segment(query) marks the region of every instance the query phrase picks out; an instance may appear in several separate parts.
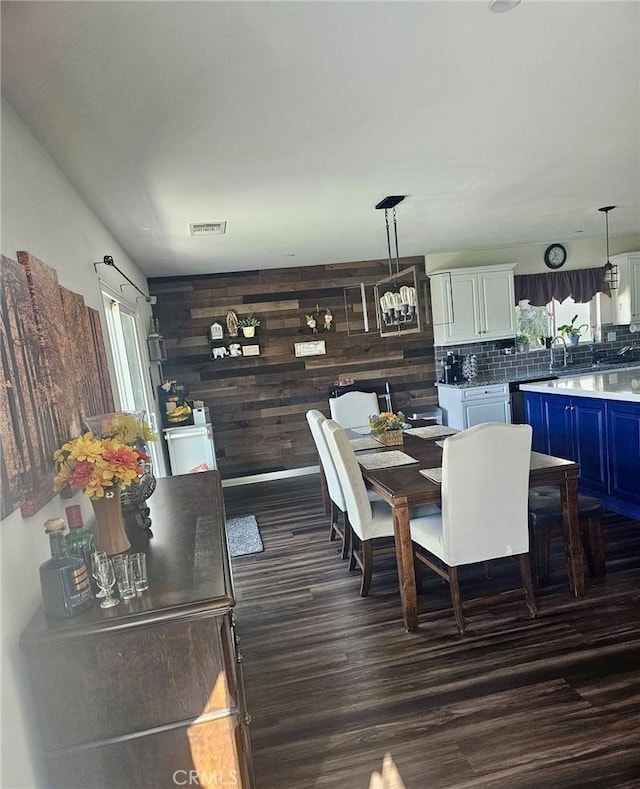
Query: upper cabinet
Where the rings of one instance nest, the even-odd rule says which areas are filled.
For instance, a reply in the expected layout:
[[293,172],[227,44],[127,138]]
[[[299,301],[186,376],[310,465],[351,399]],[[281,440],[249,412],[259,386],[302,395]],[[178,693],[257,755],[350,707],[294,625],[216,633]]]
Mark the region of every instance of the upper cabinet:
[[614,323],[619,324],[640,323],[640,251],[621,254],[610,258],[611,263],[618,267],[619,286],[617,290],[613,292],[613,298],[615,302],[614,311]]
[[436,345],[452,345],[510,338],[515,335],[514,309],[515,305],[513,268],[515,264],[455,269],[430,273],[434,341]]

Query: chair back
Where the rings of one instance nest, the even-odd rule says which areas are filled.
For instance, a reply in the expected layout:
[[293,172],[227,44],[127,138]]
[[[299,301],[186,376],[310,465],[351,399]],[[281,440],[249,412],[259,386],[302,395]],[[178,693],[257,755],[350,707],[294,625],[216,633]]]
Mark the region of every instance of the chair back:
[[313,409],[307,412],[306,416],[317,451],[324,471],[328,492],[331,499],[342,512],[346,512],[346,503],[336,468],[331,454],[321,425],[328,420],[319,410]]
[[442,502],[443,541],[449,564],[455,566],[528,552],[529,547],[528,524],[528,499],[532,429],[530,425],[516,425],[501,423],[483,423],[447,438],[443,447],[442,482],[441,490]]
[[329,399],[331,418],[345,429],[368,425],[368,416],[380,414],[378,399],[376,393],[362,392],[348,392],[338,397]]
[[349,521],[354,531],[361,540],[369,539],[368,529],[372,521],[372,509],[360,467],[354,451],[344,430],[336,421],[329,419],[322,422],[322,429],[338,475],[346,503]]

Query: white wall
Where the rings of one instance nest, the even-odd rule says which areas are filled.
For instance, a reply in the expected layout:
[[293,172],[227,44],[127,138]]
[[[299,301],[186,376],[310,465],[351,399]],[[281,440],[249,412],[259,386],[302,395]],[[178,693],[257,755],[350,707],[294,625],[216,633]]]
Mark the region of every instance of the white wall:
[[[146,292],[146,279],[100,223],[8,104],[3,100],[1,121],[2,141],[2,228],[1,253],[15,261],[17,250],[27,250],[58,271],[60,284],[83,296],[88,306],[102,311],[98,276],[118,289],[122,281],[117,273],[103,265],[95,272],[93,262],[102,260],[105,254],[112,255],[117,265]],[[19,634],[40,603],[38,566],[48,557],[49,547],[42,525],[48,517],[63,515],[64,506],[57,496],[33,518],[22,518],[18,510],[0,523],[0,581],[2,593],[1,626],[1,717],[0,786],[10,788],[44,786],[43,774],[38,755],[36,726],[30,700],[25,669],[18,646]],[[85,507],[85,515],[89,517],[91,508],[87,499],[79,494],[73,501]],[[89,699],[79,699],[78,703],[89,703]]]

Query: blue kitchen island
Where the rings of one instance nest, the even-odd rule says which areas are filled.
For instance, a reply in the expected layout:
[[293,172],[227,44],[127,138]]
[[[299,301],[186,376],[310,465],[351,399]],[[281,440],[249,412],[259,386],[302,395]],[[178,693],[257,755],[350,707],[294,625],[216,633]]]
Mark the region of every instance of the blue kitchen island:
[[603,500],[606,508],[640,521],[640,367],[616,371],[595,371],[544,382],[523,384],[519,387],[525,394],[525,419],[533,428],[533,450],[576,461],[580,464],[580,490]]

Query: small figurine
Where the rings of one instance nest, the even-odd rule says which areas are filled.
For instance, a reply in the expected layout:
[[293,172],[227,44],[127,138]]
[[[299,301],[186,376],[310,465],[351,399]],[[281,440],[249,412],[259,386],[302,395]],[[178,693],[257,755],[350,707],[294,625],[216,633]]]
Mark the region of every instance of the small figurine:
[[223,347],[213,348],[212,351],[212,358],[214,359],[223,358],[230,353],[226,347],[222,346]]
[[226,321],[228,333],[230,337],[238,337],[238,318],[236,313],[232,310],[227,312]]
[[210,340],[219,340],[223,339],[223,328],[221,324],[216,322],[211,325],[210,330]]

